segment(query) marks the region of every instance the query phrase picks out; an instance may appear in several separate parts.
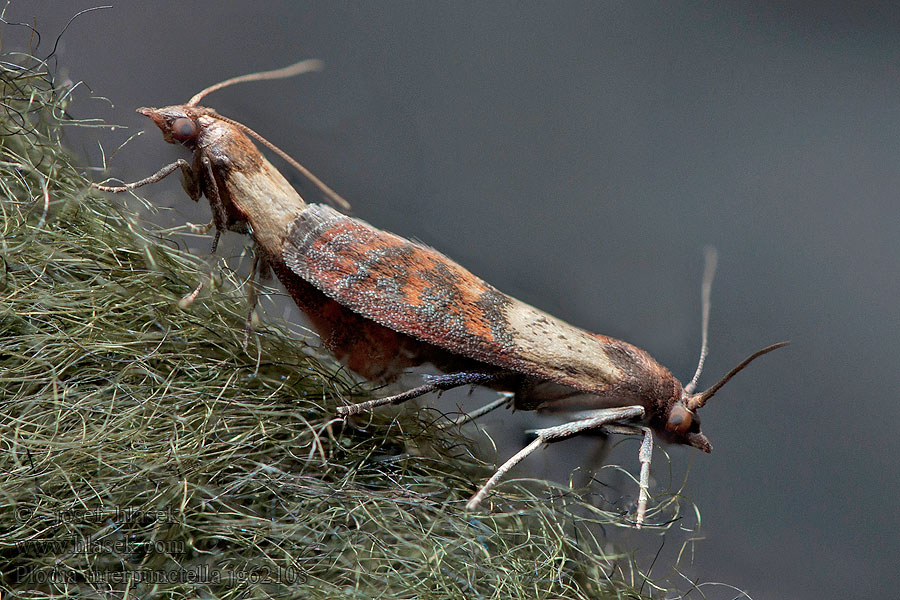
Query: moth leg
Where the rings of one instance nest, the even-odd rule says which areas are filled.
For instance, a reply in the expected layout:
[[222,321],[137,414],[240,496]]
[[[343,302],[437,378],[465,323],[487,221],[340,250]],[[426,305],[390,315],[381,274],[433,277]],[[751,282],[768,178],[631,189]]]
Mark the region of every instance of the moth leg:
[[514,400],[515,394],[511,392],[501,392],[499,398],[476,410],[466,414],[461,415],[455,419],[449,419],[444,422],[437,425],[438,429],[446,429],[453,426],[461,426],[477,419],[501,407],[510,405]]
[[120,186],[109,186],[92,183],[91,186],[101,191],[117,193],[132,190],[143,186],[149,184],[155,183],[163,179],[180,167],[183,175],[183,183],[188,180],[192,181],[196,180],[192,166],[185,159],[178,159],[178,160],[164,167],[154,174],[148,177],[138,181]]
[[202,225],[187,222],[186,225],[191,232],[197,234],[207,234],[215,225],[215,219],[212,219],[210,222]]
[[544,445],[568,438],[590,430],[600,429],[611,423],[644,417],[644,409],[640,406],[629,406],[581,412],[577,420],[555,426],[531,431],[538,436],[534,441],[505,462],[484,485],[479,491],[475,493],[466,505],[467,510],[474,510],[508,471],[536,450]]
[[[207,195],[210,199],[210,203],[213,213],[213,217],[209,223],[200,225],[188,222],[186,225],[192,233],[201,234],[206,234],[214,227],[219,226],[220,230],[224,225],[224,220],[221,215],[217,214],[216,207],[220,206],[218,188],[212,173],[211,165],[209,159],[204,156],[201,160],[201,163],[205,169],[209,182]],[[183,170],[182,186],[193,201],[198,201],[203,194],[199,172],[193,169],[189,172]],[[216,237],[214,248],[218,241]]]
[[271,273],[269,263],[263,251],[259,245],[254,245],[253,252],[253,256],[248,284],[247,301],[249,309],[245,327],[245,336],[243,346],[245,350],[248,346],[251,332],[258,326],[259,318],[257,310],[259,299],[259,287],[262,280],[268,279]]
[[639,452],[639,461],[641,465],[639,480],[639,497],[636,518],[636,528],[641,528],[646,513],[646,509],[649,498],[649,482],[653,445],[653,436],[652,431],[649,427],[612,424],[601,427],[605,432],[629,435],[642,435],[642,441]]
[[640,493],[636,521],[636,527],[640,528],[643,522],[644,516],[646,512],[646,507],[649,497],[649,486],[650,468],[652,456],[653,442],[653,437],[652,430],[646,427],[640,427],[643,431],[643,438],[639,453],[639,460],[641,464],[641,469],[639,483]]
[[193,166],[189,169],[182,167],[182,175],[181,184],[183,189],[194,202],[198,202],[203,194],[199,169],[197,165],[196,158]]
[[371,400],[351,405],[338,407],[337,411],[339,415],[345,417],[353,415],[381,406],[391,404],[399,404],[434,391],[443,391],[466,385],[482,385],[509,375],[504,372],[496,373],[468,372],[450,374],[427,377],[427,383],[402,393],[391,396]]
[[[207,233],[213,226],[217,227],[211,247],[210,254],[215,254],[225,222],[224,210],[219,200],[218,188],[214,178],[209,159],[204,156],[201,162],[206,169],[210,184],[206,189],[207,197],[209,198],[213,213],[213,220],[208,224],[199,226],[191,223],[187,223],[188,228],[195,233]],[[183,176],[182,181],[182,186],[193,201],[197,201],[202,194],[199,177],[194,169],[183,159],[179,159],[179,162],[169,165],[154,176],[131,185],[143,185],[170,167],[170,170],[159,178],[160,179],[174,171],[174,165],[181,166]],[[183,297],[178,304],[182,309],[188,308],[195,300],[204,285],[202,280],[193,292]],[[244,345],[245,349],[249,340],[249,331]]]
[[[227,216],[223,207],[211,163],[209,157],[203,156],[201,159],[201,163],[206,172],[207,178],[207,184],[205,188],[205,192],[210,205],[213,216],[212,222],[215,226],[216,230],[210,253],[215,253],[221,235],[221,231],[227,227]],[[183,182],[187,182],[187,174]],[[199,178],[197,184],[199,191]]]

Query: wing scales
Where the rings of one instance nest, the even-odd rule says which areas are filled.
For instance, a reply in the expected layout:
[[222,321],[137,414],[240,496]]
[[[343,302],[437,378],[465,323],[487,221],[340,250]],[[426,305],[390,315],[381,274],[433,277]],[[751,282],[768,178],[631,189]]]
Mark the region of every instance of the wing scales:
[[434,249],[378,229],[360,220],[348,217],[324,205],[311,205],[292,223],[283,247],[283,258],[290,269],[339,303],[382,325],[463,356],[499,367],[573,386],[584,391],[597,393],[607,391],[622,375],[615,353],[604,352],[604,346],[618,341],[584,331],[502,293]]

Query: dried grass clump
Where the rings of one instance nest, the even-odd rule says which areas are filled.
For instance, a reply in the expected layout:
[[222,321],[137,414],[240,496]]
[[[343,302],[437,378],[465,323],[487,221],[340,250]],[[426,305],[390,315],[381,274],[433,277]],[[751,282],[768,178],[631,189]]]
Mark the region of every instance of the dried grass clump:
[[549,503],[512,484],[501,487],[491,512],[465,513],[464,502],[489,471],[475,467],[458,432],[437,432],[413,413],[396,418],[377,412],[366,429],[343,428],[332,419],[338,398],[357,394],[330,362],[318,362],[296,338],[273,326],[260,333],[248,351],[243,348],[246,306],[232,279],[184,311],[177,304],[206,266],[101,194],[92,193],[60,143],[61,126],[80,124],[66,116],[67,89],[58,89],[42,63],[25,58],[17,64],[0,63],[0,199],[2,238],[0,261],[0,595],[21,598],[523,598],[636,598],[642,581],[628,557],[604,554],[595,535],[615,517],[563,496]]

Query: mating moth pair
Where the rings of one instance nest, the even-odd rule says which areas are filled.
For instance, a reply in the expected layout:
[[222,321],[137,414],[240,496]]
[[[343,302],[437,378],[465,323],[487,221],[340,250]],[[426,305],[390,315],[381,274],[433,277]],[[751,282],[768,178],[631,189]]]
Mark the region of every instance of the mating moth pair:
[[645,351],[623,341],[582,330],[497,290],[436,250],[381,230],[321,204],[307,204],[250,141],[248,134],[273,150],[317,184],[334,204],[345,209],[350,205],[299,164],[249,128],[197,104],[208,93],[239,82],[288,77],[321,67],[317,61],[304,61],[283,69],[233,78],[199,92],[187,104],[137,110],[152,119],[168,142],[182,145],[194,154],[191,163],[181,158],[146,179],[123,186],[94,186],[103,191],[120,192],[156,182],[180,168],[185,190],[193,200],[208,198],[214,219],[207,225],[193,229],[205,232],[215,228],[216,241],[223,230],[251,234],[256,245],[253,273],[272,271],[307,317],[329,351],[358,375],[371,380],[392,380],[412,367],[430,362],[446,374],[429,376],[424,385],[393,396],[337,408],[345,417],[386,404],[395,404],[431,392],[469,385],[483,385],[508,394],[480,411],[479,415],[511,402],[516,409],[572,412],[573,421],[535,431],[537,439],[502,465],[466,506],[473,510],[510,468],[541,446],[588,431],[642,435],[640,491],[635,522],[639,528],[645,518],[653,437],[710,452],[711,445],[702,432],[697,412],[718,389],[755,358],[786,344],[775,344],[752,354],[707,391],[694,393],[705,353],[709,290],[713,261],[709,261],[704,286],[704,321],[701,360],[694,378],[685,386]]

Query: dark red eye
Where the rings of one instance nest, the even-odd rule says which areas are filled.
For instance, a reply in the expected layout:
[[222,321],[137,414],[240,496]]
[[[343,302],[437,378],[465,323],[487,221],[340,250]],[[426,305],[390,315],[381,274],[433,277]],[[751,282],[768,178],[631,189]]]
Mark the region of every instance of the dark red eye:
[[687,408],[680,404],[675,404],[670,411],[666,424],[666,430],[675,433],[685,433],[690,429],[692,422],[692,414]]
[[189,118],[182,117],[174,120],[171,126],[172,136],[179,141],[186,141],[196,136],[198,129],[196,122]]

